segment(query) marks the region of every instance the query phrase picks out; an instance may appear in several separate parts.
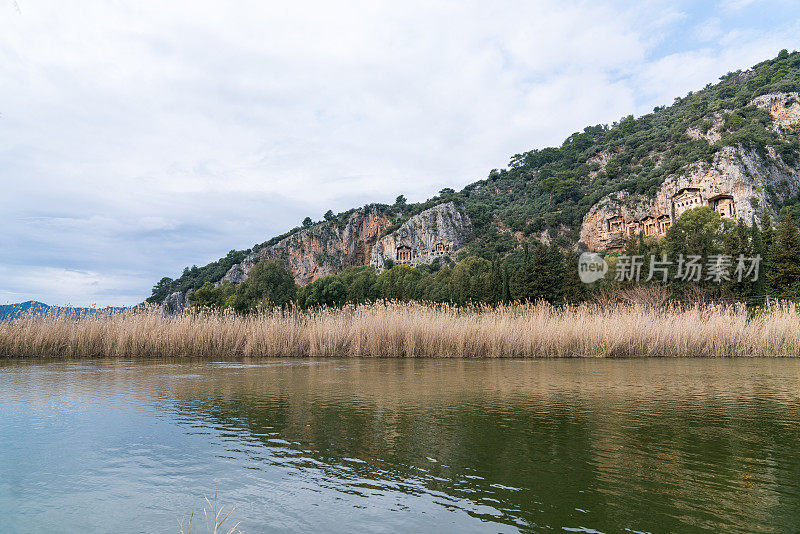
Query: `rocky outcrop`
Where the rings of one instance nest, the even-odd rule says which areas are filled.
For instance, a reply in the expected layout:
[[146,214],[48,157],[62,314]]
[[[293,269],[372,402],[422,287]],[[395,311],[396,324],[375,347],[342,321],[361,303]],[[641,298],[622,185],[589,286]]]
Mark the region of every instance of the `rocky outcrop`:
[[186,293],[180,291],[169,294],[165,299],[162,305],[164,312],[169,313],[174,313],[182,311],[188,305],[188,297],[191,293],[191,290]]
[[800,94],[796,92],[791,93],[771,93],[760,96],[754,99],[752,103],[758,107],[768,110],[772,116],[775,129],[796,129],[800,124]]
[[[712,163],[697,162],[688,166],[682,173],[668,176],[653,198],[619,192],[606,196],[591,208],[582,221],[579,240],[591,251],[608,250],[620,250],[629,237],[641,233],[648,237],[659,237],[664,235],[675,219],[688,209],[708,205],[725,217],[750,221],[754,214],[757,218],[766,210],[774,211],[767,201],[767,192],[771,191],[780,201],[800,192],[800,169],[790,167],[777,155],[773,147],[768,146],[765,157],[740,146],[727,146],[716,152]],[[773,119],[773,128],[785,139],[789,139],[783,134],[795,132],[800,128],[800,95],[796,93],[770,93],[755,98],[750,104],[769,111]],[[707,130],[691,128],[686,132],[690,138],[714,143],[721,140],[722,116],[719,112]]]
[[466,242],[471,227],[469,219],[452,201],[434,206],[410,218],[397,229],[379,240],[372,248],[370,264],[379,271],[384,270],[387,260],[397,264],[408,264],[412,266],[431,263],[436,257],[452,255]]
[[272,245],[263,248],[247,256],[242,262],[231,267],[222,279],[238,284],[245,280],[250,269],[262,259],[275,259],[285,261],[298,284],[305,285],[323,276],[337,273],[347,266],[364,266],[368,264],[372,248],[385,228],[391,224],[391,214],[374,207],[356,210],[344,219],[325,222],[298,231]]
[[717,152],[712,164],[694,163],[683,174],[668,176],[653,199],[619,192],[605,197],[591,208],[582,221],[579,240],[591,251],[621,249],[627,238],[640,232],[649,237],[658,237],[664,234],[675,219],[686,209],[702,206],[709,206],[717,210],[724,217],[749,221],[754,215],[758,218],[765,209],[772,210],[766,199],[766,191],[773,190],[781,199],[800,192],[800,169],[789,167],[773,154],[764,158],[749,150],[728,146]]

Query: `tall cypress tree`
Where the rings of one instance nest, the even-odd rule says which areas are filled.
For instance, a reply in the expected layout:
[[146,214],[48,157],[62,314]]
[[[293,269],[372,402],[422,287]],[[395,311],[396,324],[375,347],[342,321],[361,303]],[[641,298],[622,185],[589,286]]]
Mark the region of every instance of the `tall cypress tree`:
[[534,283],[534,269],[533,260],[530,255],[528,243],[523,243],[523,265],[513,274],[514,298],[525,302],[529,302],[536,299]]
[[533,301],[541,299],[548,299],[550,287],[550,280],[548,251],[546,246],[542,244],[537,244],[534,251],[532,259],[530,263],[531,269],[529,299]]
[[552,244],[547,247],[546,268],[546,272],[547,286],[545,291],[544,298],[554,304],[562,301],[563,295],[564,271],[564,257],[562,251],[558,246]]
[[766,287],[764,280],[766,275],[764,262],[765,252],[764,245],[761,232],[756,221],[755,215],[752,216],[752,225],[750,229],[750,245],[752,257],[757,261],[760,257],[759,274],[757,280],[752,283],[750,295],[754,296],[759,296],[763,295]]
[[504,303],[510,303],[512,299],[508,269],[508,264],[504,263],[502,272],[503,278],[502,301]]
[[797,296],[800,289],[800,232],[788,211],[783,218],[775,233],[770,257],[771,261],[770,283],[780,298],[792,298]]
[[565,269],[564,273],[562,291],[564,301],[570,304],[578,304],[584,300],[586,288],[580,279],[579,274],[578,255],[574,253],[568,253],[565,257],[564,265]]
[[773,292],[771,281],[772,270],[771,255],[774,237],[774,232],[771,218],[769,213],[766,209],[762,212],[761,221],[761,233],[763,252],[762,262],[760,268],[764,283],[764,288],[766,292]]
[[491,304],[495,305],[501,302],[503,295],[503,279],[499,263],[497,259],[492,262],[490,278],[489,299]]
[[747,228],[742,219],[738,219],[735,230],[726,232],[723,239],[723,253],[729,256],[732,261],[729,280],[722,282],[722,289],[726,295],[736,298],[744,298],[748,296],[752,288],[750,282],[746,280],[738,281],[738,276],[735,276],[735,270],[740,257],[750,257],[750,233]]

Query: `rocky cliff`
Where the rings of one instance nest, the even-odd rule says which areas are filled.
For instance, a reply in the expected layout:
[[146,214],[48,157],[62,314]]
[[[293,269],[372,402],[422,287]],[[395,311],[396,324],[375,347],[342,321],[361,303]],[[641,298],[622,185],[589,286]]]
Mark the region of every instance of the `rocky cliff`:
[[382,233],[392,222],[392,215],[376,208],[364,208],[353,212],[343,220],[323,222],[298,232],[246,256],[243,261],[231,267],[222,279],[238,284],[246,279],[247,274],[254,265],[265,258],[285,261],[298,284],[305,285],[323,276],[336,273],[348,266],[363,266],[368,264],[372,248]]
[[[711,163],[700,161],[691,164],[681,173],[668,176],[653,198],[621,192],[613,193],[604,197],[589,210],[582,222],[579,241],[592,251],[621,249],[628,237],[641,233],[649,237],[660,237],[684,210],[700,206],[709,206],[717,210],[724,217],[750,222],[753,216],[759,217],[765,209],[774,213],[766,192],[771,192],[773,198],[782,201],[800,192],[800,167],[787,165],[776,153],[772,146],[766,147],[766,154],[759,155],[756,151],[739,146],[724,146],[715,154]],[[780,134],[794,132],[800,125],[800,99],[797,93],[771,93],[752,100],[753,105],[769,111],[773,119],[773,129]],[[718,114],[706,133],[696,129],[687,130],[687,135],[694,140],[703,139],[710,143],[717,142],[721,137],[719,131],[722,126],[722,114]]]
[[627,116],[612,124],[591,125],[569,136],[560,146],[538,148],[512,156],[506,168],[491,170],[486,178],[473,182],[458,192],[448,188],[421,204],[374,205],[345,213],[307,228],[296,229],[245,251],[230,251],[227,256],[201,267],[186,267],[178,279],[163,277],[154,287],[149,302],[183,307],[187,296],[207,283],[242,282],[253,265],[265,257],[284,260],[300,285],[351,266],[371,265],[382,271],[390,262],[417,266],[450,256],[456,261],[466,254],[503,259],[522,255],[523,244],[536,240],[566,248],[584,245],[593,250],[619,250],[629,236],[641,234],[656,238],[662,236],[685,210],[707,205],[725,217],[746,219],[800,204],[800,103],[800,52],[785,51],[746,70],[728,73],[719,82],[677,98],[671,106],[659,106],[641,117]]
[[452,202],[447,202],[428,209],[410,218],[396,230],[383,237],[372,247],[370,264],[379,271],[383,270],[388,259],[395,264],[408,264],[412,266],[431,263],[438,256],[452,256],[466,243],[470,230],[470,219]]
[[[454,202],[446,202],[427,209],[400,222],[404,217],[401,210],[376,205],[355,210],[333,220],[321,222],[307,228],[300,229],[284,238],[258,248],[230,267],[220,279],[214,281],[214,286],[226,281],[238,284],[244,281],[252,268],[262,259],[273,259],[285,262],[298,284],[305,285],[321,277],[337,273],[347,267],[373,266],[379,272],[383,270],[387,261],[415,265],[432,262],[435,257],[453,256],[466,241],[470,231],[470,220]],[[170,292],[162,302],[164,310],[171,313],[185,308],[191,299],[192,289]],[[393,231],[387,232],[393,224],[399,226]]]

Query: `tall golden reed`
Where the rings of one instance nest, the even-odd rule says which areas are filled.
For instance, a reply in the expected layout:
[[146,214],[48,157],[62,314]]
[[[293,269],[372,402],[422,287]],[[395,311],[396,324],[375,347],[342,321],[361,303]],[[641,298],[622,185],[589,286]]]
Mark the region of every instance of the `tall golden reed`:
[[74,319],[62,316],[29,317],[0,323],[0,357],[134,358],[169,357],[224,358],[263,357],[533,357],[652,357],[797,356],[800,352],[800,310],[792,303],[781,303],[752,315],[741,305],[712,308],[672,306],[655,307],[632,304],[591,304],[557,309],[546,304],[461,308],[445,305],[389,302],[305,311],[275,309],[244,317],[203,311],[165,316],[155,307]]

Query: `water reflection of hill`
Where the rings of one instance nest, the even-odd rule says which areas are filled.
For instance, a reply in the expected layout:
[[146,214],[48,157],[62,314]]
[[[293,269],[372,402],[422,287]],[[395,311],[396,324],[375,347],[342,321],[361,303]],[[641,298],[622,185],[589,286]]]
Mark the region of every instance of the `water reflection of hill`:
[[[800,433],[800,360],[576,360],[541,361],[393,360],[300,360],[245,363],[100,362],[65,364],[0,363],[0,371],[6,366],[26,366],[19,380],[10,384],[0,372],[0,385],[20,402],[33,393],[92,404],[138,404],[191,432],[206,432],[221,439],[231,456],[246,460],[231,462],[232,468],[297,470],[312,487],[382,503],[380,495],[404,495],[466,512],[501,528],[502,524],[526,530],[583,526],[604,532],[635,531],[695,531],[756,532],[791,531],[800,521]],[[409,500],[394,500],[406,507]]]
[[177,381],[171,389],[178,410],[190,418],[211,418],[222,429],[234,429],[262,440],[266,446],[290,449],[333,469],[326,473],[348,491],[433,492],[445,506],[463,507],[477,517],[530,528],[590,523],[597,530],[684,531],[689,528],[750,532],[755,524],[767,525],[780,516],[789,524],[800,524],[796,495],[800,438],[791,422],[800,420],[796,401],[800,383],[800,366],[778,361],[716,362],[498,362],[382,360],[277,364],[260,367],[223,366],[203,369],[204,380]]

